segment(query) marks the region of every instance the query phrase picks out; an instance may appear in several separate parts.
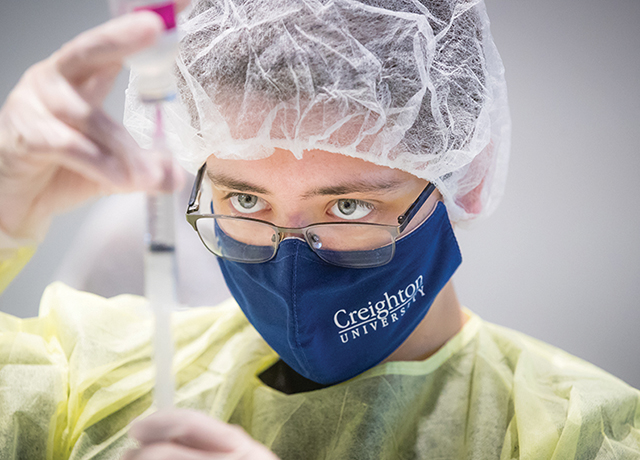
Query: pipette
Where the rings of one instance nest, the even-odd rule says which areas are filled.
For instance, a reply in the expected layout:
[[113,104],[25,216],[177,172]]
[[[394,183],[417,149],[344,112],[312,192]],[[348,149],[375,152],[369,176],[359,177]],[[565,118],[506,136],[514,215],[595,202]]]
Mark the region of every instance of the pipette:
[[[147,194],[147,229],[145,237],[144,270],[145,287],[144,291],[155,317],[153,341],[156,376],[154,398],[158,409],[171,407],[173,403],[174,389],[174,380],[172,371],[173,345],[171,334],[171,313],[177,303],[177,268],[175,255],[174,204],[174,193]],[[136,73],[136,88],[142,101],[146,103],[155,105],[156,123],[153,139],[153,152],[162,156],[161,162],[168,167],[173,162],[171,153],[166,146],[162,116],[162,103],[174,98],[176,94],[172,73],[177,45],[177,38],[175,16],[175,5],[173,1],[141,0],[110,0],[113,14],[118,15],[141,10],[154,11],[162,17],[165,25],[165,31],[154,46],[135,55],[129,61],[132,71]]]
[[[155,317],[154,344],[154,357],[156,368],[155,398],[158,408],[171,407],[173,403],[174,383],[172,371],[173,348],[171,334],[171,312],[177,302],[177,271],[175,254],[174,207],[174,193],[169,193],[147,194],[147,232],[145,236],[145,253],[144,257],[145,277],[145,295],[149,301]],[[171,153],[165,146],[161,107],[158,103],[156,110],[156,127],[153,150],[164,156],[163,161],[168,163],[172,162]]]

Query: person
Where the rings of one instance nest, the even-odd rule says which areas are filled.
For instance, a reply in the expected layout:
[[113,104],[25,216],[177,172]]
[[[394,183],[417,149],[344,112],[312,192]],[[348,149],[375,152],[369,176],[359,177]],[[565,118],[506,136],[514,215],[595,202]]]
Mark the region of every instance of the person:
[[[490,36],[484,5],[479,1],[363,2],[245,1],[194,2],[182,26],[185,34],[176,68],[181,99],[166,107],[171,145],[187,169],[197,174],[186,216],[207,248],[216,255],[234,300],[175,315],[177,409],[153,413],[149,318],[144,299],[132,295],[106,299],[53,283],[43,296],[39,318],[26,320],[1,315],[0,453],[3,458],[124,458],[128,459],[283,458],[638,458],[640,452],[639,392],[593,366],[524,335],[485,322],[459,305],[450,277],[462,261],[452,228],[486,216],[494,209],[503,189],[509,146],[509,121],[502,66]],[[150,13],[138,13],[111,21],[76,38],[50,58],[28,70],[0,111],[0,220],[2,256],[0,282],[5,284],[28,260],[52,215],[95,195],[136,190],[161,191],[179,172],[145,152],[121,126],[102,113],[100,105],[124,58],[152,44],[161,31],[161,21]],[[152,119],[131,88],[125,123],[143,147]]]

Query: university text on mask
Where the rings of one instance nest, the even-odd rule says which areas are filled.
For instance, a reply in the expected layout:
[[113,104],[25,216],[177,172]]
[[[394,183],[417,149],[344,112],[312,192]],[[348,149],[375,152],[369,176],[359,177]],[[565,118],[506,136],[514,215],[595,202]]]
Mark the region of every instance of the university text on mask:
[[342,343],[346,343],[350,340],[355,340],[365,335],[374,334],[378,331],[385,328],[401,319],[419,294],[424,297],[424,284],[422,274],[415,281],[404,288],[398,290],[396,294],[384,293],[381,299],[374,303],[370,300],[367,306],[349,311],[340,308],[334,315],[334,322],[338,329],[338,334]]

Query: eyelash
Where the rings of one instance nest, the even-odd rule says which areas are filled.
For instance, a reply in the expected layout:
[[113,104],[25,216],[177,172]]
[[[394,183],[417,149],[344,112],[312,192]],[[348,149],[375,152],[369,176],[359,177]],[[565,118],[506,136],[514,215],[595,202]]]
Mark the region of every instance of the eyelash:
[[227,200],[233,197],[243,195],[250,195],[246,193],[236,192],[228,192],[223,198],[223,200]]
[[[356,199],[346,198],[342,198],[335,200],[329,205],[328,209],[332,209],[340,200],[350,200],[354,201],[357,206],[366,208],[370,211],[376,210],[376,206],[369,202]],[[234,197],[246,195],[251,195],[251,194],[240,192],[228,192],[222,199],[226,201]],[[334,217],[340,217],[335,215],[334,215]]]
[[346,198],[340,198],[342,199],[335,200],[332,204],[332,206],[337,203],[341,200],[349,200],[355,202],[356,205],[364,207],[370,210],[374,210],[376,208],[375,207],[372,203],[356,199]]
[[[229,192],[223,197],[223,201],[228,202],[235,197],[248,196],[252,196],[257,198],[261,202],[268,205],[268,202],[259,197],[259,196],[244,192]],[[230,204],[233,212],[236,212],[242,215],[245,214],[238,210],[233,210],[234,206]],[[260,209],[255,212],[261,212],[266,209]],[[254,214],[254,212],[249,212],[246,214]]]

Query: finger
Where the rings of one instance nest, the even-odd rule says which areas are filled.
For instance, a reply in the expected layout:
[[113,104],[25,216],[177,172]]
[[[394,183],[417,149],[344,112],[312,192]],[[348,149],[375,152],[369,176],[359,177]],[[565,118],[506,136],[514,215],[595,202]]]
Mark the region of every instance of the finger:
[[77,87],[78,94],[93,107],[102,106],[106,97],[110,92],[117,77],[122,69],[121,65],[119,63],[108,66],[101,69],[90,77],[81,85]]
[[175,5],[176,11],[179,12],[183,11],[190,3],[190,0],[176,0]]
[[152,45],[164,30],[163,20],[155,13],[143,11],[116,18],[102,25],[83,33],[62,47],[54,56],[54,60],[60,73],[71,82],[81,82],[99,69],[111,65],[121,63],[126,57]]
[[186,447],[168,443],[158,443],[138,449],[127,451],[120,460],[211,460],[211,458],[207,453]]
[[80,127],[90,114],[93,109],[92,105],[79,94],[77,88],[73,87],[68,80],[61,75],[49,60],[32,67],[25,75],[26,85],[17,89],[15,98],[21,102],[23,107],[28,107],[33,111],[44,117],[51,115],[76,128]]
[[[57,117],[73,124],[74,120],[85,118],[93,108],[101,107],[104,100],[111,90],[114,82],[122,68],[120,64],[114,64],[106,65],[92,74],[81,83],[77,82],[71,82],[59,73],[55,64],[50,61],[45,61],[30,69],[25,76],[30,80],[31,85],[22,90],[22,94],[35,87],[35,93],[46,107]],[[23,98],[30,96],[21,94]]]
[[20,161],[41,156],[50,152],[63,152],[67,151],[75,154],[96,157],[100,156],[100,150],[98,146],[84,135],[50,114],[46,107],[42,105],[38,99],[34,98],[36,102],[30,103],[21,99],[9,103],[18,106],[16,110],[10,110],[6,115],[5,124],[10,128],[6,131],[7,137],[6,142],[14,159]]
[[[43,102],[31,93],[24,96],[16,95],[8,103],[16,106],[16,110],[8,111],[7,125],[11,127],[7,142],[14,153],[12,162],[5,161],[4,169],[11,168],[11,175],[17,177],[53,170],[57,166],[66,166],[84,176],[110,188],[131,187],[132,170],[142,176],[145,187],[163,180],[162,166],[143,162],[134,163],[126,159],[127,155],[120,152],[112,153],[113,149],[130,149],[141,150],[132,139],[127,147],[113,138],[106,147],[79,130],[91,124],[90,109],[71,94],[65,94],[65,85],[61,85],[54,92],[58,92],[70,103],[54,107],[57,113],[53,117]],[[113,133],[114,137],[128,136],[123,127],[121,132]]]
[[118,161],[134,187],[139,175],[145,177],[149,176],[154,177],[158,180],[167,179],[166,174],[171,171],[166,164],[169,160],[163,160],[162,155],[158,152],[141,149],[126,129],[121,124],[117,123],[102,110],[93,110],[81,130],[91,139],[100,146],[103,151],[108,153]]
[[123,192],[139,190],[150,191],[169,191],[165,176],[170,173],[164,164],[155,157],[134,144],[124,147],[135,151],[131,153],[114,152],[54,118],[41,125],[34,124],[34,134],[24,136],[30,139],[29,145],[23,148],[30,150],[34,162],[45,162],[51,164],[51,169],[56,165],[69,169],[90,181],[98,183],[105,192]]
[[164,165],[160,164],[156,165],[152,162],[144,163],[144,167],[133,168],[121,160],[123,159],[107,155],[103,155],[95,159],[85,156],[71,155],[66,152],[57,159],[60,165],[99,185],[103,193],[127,193],[137,191],[154,192],[170,192],[174,190],[171,185],[166,183]]
[[117,123],[102,110],[93,110],[81,129],[91,139],[99,145],[105,151],[111,152],[115,156],[119,158],[125,170],[129,173],[135,186],[136,177],[141,174],[145,177],[154,177],[162,182],[158,184],[158,191],[173,191],[181,188],[184,182],[184,176],[182,170],[177,163],[173,161],[170,153],[144,149],[140,148],[137,143],[126,129],[121,124]]
[[[84,135],[74,138],[74,144],[84,143],[84,152],[75,145],[70,146],[69,150],[75,160],[85,160],[95,164],[95,167],[108,167],[106,172],[119,173],[113,177],[120,186],[126,184],[133,189],[147,189],[150,183],[162,183],[162,190],[174,190],[169,179],[179,179],[174,170],[153,153],[140,148],[123,126],[117,123],[100,108],[94,108],[75,92],[68,82],[55,73],[47,72],[38,72],[34,77],[44,107],[39,108],[40,119],[49,120],[55,125],[54,134],[44,145],[51,145],[54,151],[62,153],[68,142],[62,142],[57,136],[59,131],[71,137],[71,131],[55,119],[59,119]],[[38,107],[40,100],[31,103],[31,107]],[[47,109],[52,113],[53,117],[47,117]],[[92,144],[94,148],[92,152],[88,150]],[[42,137],[38,131],[33,135]],[[33,123],[27,123],[26,130]],[[100,173],[100,179],[105,177]],[[27,117],[31,120],[35,117]]]
[[[125,129],[111,122],[109,131],[93,138],[61,120],[46,113],[46,108],[30,105],[31,109],[14,113],[10,120],[13,128],[9,141],[19,163],[13,162],[13,176],[23,176],[31,170],[40,171],[44,165],[49,164],[48,170],[53,169],[56,165],[68,168],[89,180],[99,183],[103,189],[110,191],[131,191],[135,190],[156,191],[172,191],[170,180],[177,177],[174,171],[156,155],[138,147]],[[108,124],[107,115],[99,111],[95,111],[100,122],[93,121],[90,115],[84,123],[88,126],[97,123]],[[15,170],[22,163],[32,166]]]
[[199,412],[187,410],[173,409],[174,410],[159,411],[145,419],[136,422],[131,426],[130,435],[138,440],[143,446],[156,443],[171,442],[196,449],[205,451],[227,453],[244,447],[249,443],[255,442],[239,427],[219,421]]
[[[184,175],[180,166],[164,153],[140,148],[127,131],[101,111],[95,111],[87,125],[87,134],[67,129],[70,133],[68,141],[60,144],[56,150],[47,153],[58,156],[57,161],[64,166],[91,180],[98,182],[107,193],[122,193],[135,191],[158,192],[172,192],[181,188],[184,184]],[[60,127],[60,132],[65,128]]]

